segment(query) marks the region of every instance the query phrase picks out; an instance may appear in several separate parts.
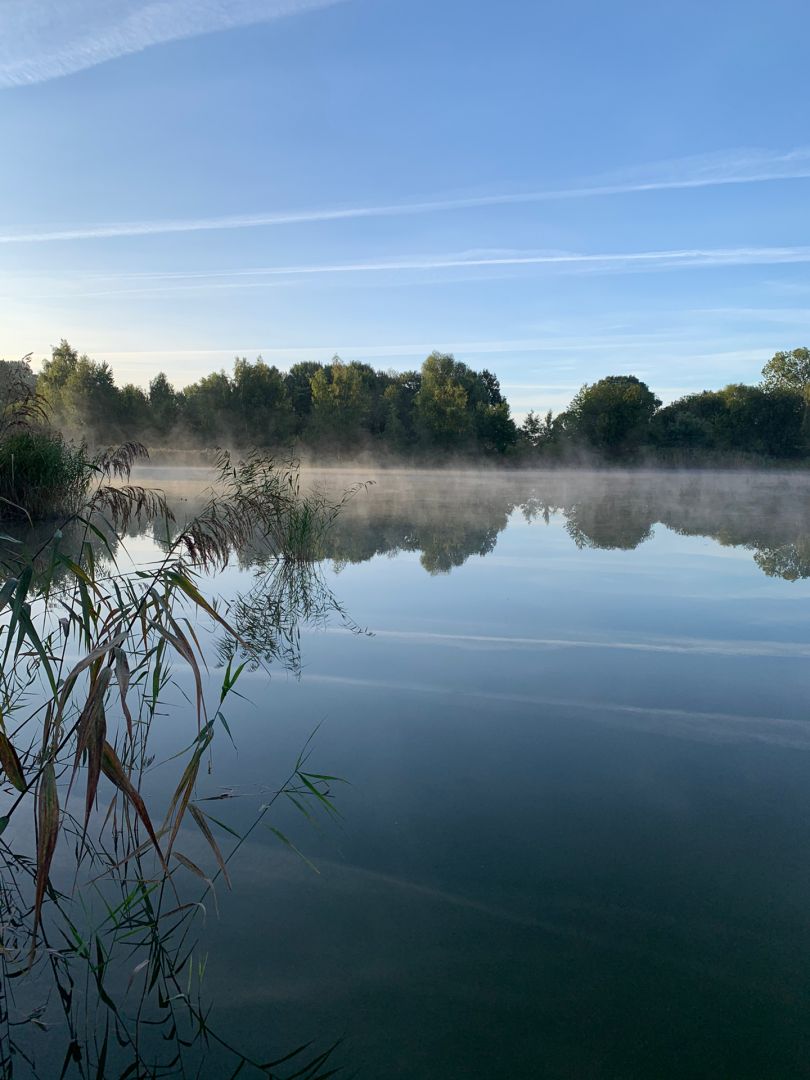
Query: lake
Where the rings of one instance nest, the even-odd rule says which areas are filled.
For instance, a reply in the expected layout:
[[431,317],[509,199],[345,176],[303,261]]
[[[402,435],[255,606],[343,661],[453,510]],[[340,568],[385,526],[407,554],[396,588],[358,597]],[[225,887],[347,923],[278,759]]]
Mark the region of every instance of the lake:
[[[339,818],[311,825],[289,804],[267,818],[289,843],[263,826],[253,831],[232,865],[233,891],[218,889],[219,918],[209,911],[199,942],[206,959],[204,988],[221,1031],[266,1057],[305,1042],[337,1046],[335,1062],[374,1080],[810,1076],[810,478],[798,473],[412,473],[371,469],[306,477],[335,491],[367,478],[375,484],[354,494],[330,535],[323,582],[335,599],[301,624],[284,661],[269,647],[269,666],[245,671],[226,713],[235,746],[220,736],[199,793],[231,827],[246,827],[308,741],[312,769],[344,779],[333,784]],[[250,553],[242,552],[215,585],[225,598],[256,585]],[[155,468],[140,475],[193,506],[201,480]],[[135,562],[155,558],[150,537],[133,535],[126,542]],[[190,835],[185,850],[203,862],[206,847]],[[222,1076],[215,1049],[202,1075]]]

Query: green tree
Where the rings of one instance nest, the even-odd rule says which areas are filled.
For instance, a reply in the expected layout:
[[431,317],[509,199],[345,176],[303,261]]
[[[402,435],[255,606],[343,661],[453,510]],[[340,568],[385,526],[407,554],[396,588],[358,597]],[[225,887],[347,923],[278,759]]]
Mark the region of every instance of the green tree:
[[275,366],[268,366],[260,356],[253,365],[244,358],[236,360],[232,380],[231,406],[243,440],[253,445],[264,446],[276,446],[291,440],[295,426],[294,415],[284,378]]
[[312,401],[312,434],[316,440],[342,446],[358,441],[367,434],[374,401],[373,388],[369,374],[374,375],[373,371],[365,365],[351,363],[346,365],[336,356],[330,365],[316,372],[311,381]]
[[38,380],[38,389],[48,403],[54,424],[59,427],[96,441],[112,441],[118,438],[118,391],[115,385],[112,371],[108,364],[95,362],[84,354],[80,355],[63,339],[52,351],[52,358],[44,362],[42,372]]
[[53,393],[63,388],[74,374],[78,365],[79,357],[77,351],[71,347],[66,340],[62,339],[59,345],[53,348],[51,359],[44,361],[40,378],[42,389]]
[[551,444],[555,435],[553,412],[549,409],[543,417],[537,414],[534,410],[530,410],[519,430],[519,439],[524,445],[533,450],[539,450]]
[[126,440],[142,440],[144,431],[150,428],[152,421],[149,398],[141,388],[131,384],[126,384],[120,391],[118,397],[118,421],[122,437]]
[[525,418],[520,430],[521,439],[523,443],[532,449],[539,448],[541,438],[542,422],[541,418],[532,408]]
[[224,371],[211,373],[183,390],[181,402],[181,412],[190,431],[205,441],[215,441],[224,436],[230,437],[232,429],[232,386],[230,378]]
[[285,382],[290,402],[295,414],[297,432],[303,432],[310,419],[312,407],[312,397],[311,380],[317,372],[323,369],[323,365],[317,362],[305,361],[293,365],[285,376]]
[[762,370],[764,388],[768,390],[786,390],[801,393],[807,396],[810,389],[810,349],[802,347],[789,351],[777,352],[765,365]]
[[786,458],[798,455],[805,444],[805,398],[800,392],[732,384],[720,390],[688,395],[660,410],[654,418],[651,427],[651,441],[657,446],[676,449],[723,451]]
[[476,437],[479,449],[490,455],[504,455],[514,447],[518,439],[518,431],[511,417],[508,403],[504,400],[496,404],[478,403],[475,408],[474,421]]
[[469,396],[465,383],[470,386],[469,368],[451,355],[433,352],[422,365],[420,386],[414,402],[418,434],[421,442],[427,447],[449,450],[454,449],[468,449],[473,433],[471,414],[468,408]]
[[383,430],[384,440],[389,448],[399,453],[404,452],[412,448],[416,440],[415,421],[415,400],[421,386],[421,376],[419,372],[411,371],[390,376],[390,381],[383,392],[385,414]]
[[477,377],[485,390],[486,394],[486,403],[492,405],[501,405],[505,400],[502,394],[498,378],[492,373],[485,368]]
[[687,395],[657,411],[651,423],[650,438],[652,444],[663,448],[696,450],[712,450],[721,445],[723,440],[723,420],[727,406],[719,392],[705,391],[701,393]]
[[726,448],[775,457],[792,457],[801,449],[805,403],[802,393],[784,389],[767,390],[742,384],[732,384],[719,391],[726,409],[722,424],[722,438]]
[[661,402],[640,379],[631,375],[606,377],[591,385],[585,384],[575,397],[565,415],[564,425],[566,433],[575,440],[610,457],[623,456],[636,449],[647,439],[651,421]]
[[38,383],[39,390],[47,404],[54,421],[57,426],[65,422],[67,409],[65,399],[68,385],[75,376],[79,360],[78,352],[71,347],[66,340],[62,339],[59,345],[53,348],[51,358],[44,361]]
[[176,392],[164,372],[160,372],[150,381],[148,400],[151,424],[156,433],[164,437],[173,429],[177,421],[179,413],[179,405]]

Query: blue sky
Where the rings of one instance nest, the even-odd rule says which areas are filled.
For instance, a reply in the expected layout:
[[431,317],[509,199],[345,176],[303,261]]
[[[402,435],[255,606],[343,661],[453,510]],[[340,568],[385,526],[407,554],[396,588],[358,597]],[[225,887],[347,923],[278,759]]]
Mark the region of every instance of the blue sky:
[[0,15],[0,356],[42,358],[61,337],[114,367],[117,379],[145,384],[161,368],[180,386],[244,353],[286,366],[300,359],[361,359],[385,368],[415,368],[433,347],[498,373],[516,413],[565,405],[579,385],[607,374],[636,373],[666,399],[733,381],[753,381],[773,351],[810,343],[810,137],[805,48],[810,12],[804,2],[635,3],[450,0],[62,0],[2,0]]

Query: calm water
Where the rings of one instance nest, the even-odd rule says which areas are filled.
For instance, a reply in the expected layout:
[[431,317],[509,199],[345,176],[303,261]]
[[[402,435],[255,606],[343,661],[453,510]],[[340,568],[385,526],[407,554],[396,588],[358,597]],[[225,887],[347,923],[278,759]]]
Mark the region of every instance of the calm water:
[[[265,828],[252,835],[233,868],[234,892],[219,895],[220,916],[206,927],[207,985],[220,1024],[244,1045],[273,1048],[344,1038],[340,1059],[373,1080],[568,1077],[790,1077],[810,1074],[810,577],[810,480],[773,476],[421,476],[381,473],[372,489],[357,495],[335,532],[326,579],[352,620],[369,634],[352,633],[338,617],[302,631],[302,675],[248,673],[227,715],[238,749],[220,743],[202,794],[239,796],[219,804],[231,825],[247,822],[316,727],[311,767],[349,780],[337,793],[342,820],[317,832],[290,808],[273,819],[317,867],[316,874]],[[246,586],[252,573],[242,560],[217,583],[225,594]],[[131,539],[134,558],[152,557],[148,539]],[[331,474],[334,487],[358,479]]]

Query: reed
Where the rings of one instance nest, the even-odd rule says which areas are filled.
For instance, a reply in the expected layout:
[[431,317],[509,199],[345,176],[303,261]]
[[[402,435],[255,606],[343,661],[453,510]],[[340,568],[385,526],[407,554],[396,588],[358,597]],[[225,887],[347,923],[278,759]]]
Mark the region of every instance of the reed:
[[0,442],[0,518],[26,518],[33,521],[64,514],[79,507],[90,480],[82,451],[66,443],[60,435],[49,431],[21,430],[13,433]]
[[[202,995],[204,964],[195,944],[196,922],[216,901],[216,887],[229,884],[228,866],[249,833],[266,819],[281,798],[306,815],[333,814],[336,778],[310,770],[308,746],[276,793],[259,807],[247,833],[238,834],[197,799],[197,782],[221,732],[230,737],[227,708],[244,668],[280,658],[295,667],[288,646],[296,637],[295,620],[336,610],[314,566],[322,538],[341,507],[320,496],[302,496],[295,462],[277,463],[254,454],[242,462],[220,454],[211,492],[200,514],[179,526],[162,494],[131,483],[131,468],[146,451],[135,443],[81,462],[86,495],[33,550],[10,540],[0,547],[0,808],[0,903],[0,1076],[9,1077],[27,1060],[34,1069],[37,1024],[47,1026],[50,1048],[60,1031],[66,1048],[62,1075],[176,1076],[195,1073],[213,1054],[227,1077],[248,1068],[269,1078],[334,1076],[334,1048],[302,1047],[271,1062],[243,1053],[212,1026]],[[210,588],[211,577],[246,545],[263,551],[264,579],[227,609]],[[162,803],[147,797],[143,781],[155,764],[149,736],[170,717],[178,752],[158,767],[173,773],[173,793]],[[123,568],[118,545],[131,523],[149,521],[162,541],[162,557],[147,567]],[[183,850],[190,829],[196,830],[209,852],[210,866],[201,866]],[[218,639],[219,679],[209,670],[203,642],[212,634]],[[57,851],[71,853],[72,875],[54,872]],[[26,1012],[8,993],[11,986],[25,987]],[[191,681],[189,700],[177,692],[179,671]]]

